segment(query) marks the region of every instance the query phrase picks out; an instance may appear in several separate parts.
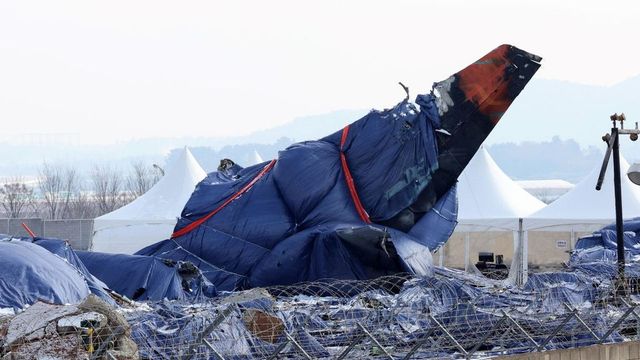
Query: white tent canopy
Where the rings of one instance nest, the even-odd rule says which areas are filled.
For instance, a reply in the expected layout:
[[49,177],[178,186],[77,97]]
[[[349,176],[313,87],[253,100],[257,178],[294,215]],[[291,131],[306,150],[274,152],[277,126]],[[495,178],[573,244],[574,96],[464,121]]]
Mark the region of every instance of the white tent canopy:
[[[525,219],[525,228],[529,230],[544,231],[592,231],[615,221],[615,203],[613,177],[613,158],[609,162],[606,174],[601,190],[596,192],[595,188],[601,167],[599,163],[587,177],[580,182],[570,191],[553,202],[548,206]],[[620,160],[622,193],[623,215],[625,219],[640,216],[640,187],[632,183],[626,175],[629,168],[628,162],[621,155]]]
[[[514,241],[514,253],[508,283],[526,283],[526,275],[527,263],[521,259],[526,259],[526,235],[522,230],[522,223],[521,219],[545,207],[544,203],[527,192],[503,172],[491,157],[485,148],[481,147],[459,177],[458,188],[458,225],[455,232],[465,232],[465,249],[464,254],[465,272],[474,269],[470,255],[470,232],[499,231],[513,231]],[[440,263],[443,264],[443,253],[440,252]]]
[[94,233],[92,247],[93,251],[116,253],[133,253],[146,246],[169,237],[184,206],[199,182],[206,177],[206,173],[195,159],[189,150],[185,147],[166,167],[165,174],[156,185],[134,201],[123,207],[95,219],[94,224]]
[[532,195],[546,203],[552,202],[572,189],[575,185],[564,180],[558,179],[548,179],[546,180],[528,180],[516,181],[516,183]]
[[546,179],[544,180],[524,180],[516,181],[517,184],[524,189],[530,191],[555,190],[564,190],[568,191],[572,189],[575,185],[567,181],[559,179]]
[[518,230],[518,219],[523,218],[545,207],[544,203],[531,195],[505,174],[498,166],[483,146],[475,155],[459,177],[458,190],[458,201],[459,205],[458,220],[459,224],[456,231],[486,231],[492,229]]

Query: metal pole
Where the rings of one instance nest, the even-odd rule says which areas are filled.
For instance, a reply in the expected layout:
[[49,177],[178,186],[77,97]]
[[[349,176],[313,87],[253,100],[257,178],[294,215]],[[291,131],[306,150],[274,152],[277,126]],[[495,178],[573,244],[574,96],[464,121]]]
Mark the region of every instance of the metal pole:
[[614,182],[616,216],[617,257],[618,259],[618,290],[621,294],[624,285],[625,271],[625,258],[624,243],[622,203],[621,188],[620,160],[619,155],[619,143],[618,128],[614,127],[613,126],[611,134],[614,139],[613,148]]
[[467,273],[471,271],[470,266],[470,239],[469,232],[465,232],[464,245],[464,259],[465,265],[464,263],[464,268]]
[[519,220],[519,234],[520,240],[521,262],[521,278],[520,276],[521,285],[524,286],[528,279],[528,231],[523,231],[523,220],[521,217]]
[[[596,190],[600,191],[604,178],[610,157],[613,145],[617,136],[614,138],[613,131],[611,135],[607,134],[602,138],[607,144],[607,148],[603,162],[599,175],[596,186]],[[617,135],[617,130],[615,134]]]
[[573,249],[574,249],[575,243],[575,232],[573,227],[571,227],[570,240],[570,248],[569,246],[570,254]]
[[512,233],[513,239],[513,249],[511,265],[509,269],[508,279],[512,281],[514,285],[519,286],[521,285],[520,281],[522,269],[522,265],[521,250],[522,245],[519,231],[513,229]]

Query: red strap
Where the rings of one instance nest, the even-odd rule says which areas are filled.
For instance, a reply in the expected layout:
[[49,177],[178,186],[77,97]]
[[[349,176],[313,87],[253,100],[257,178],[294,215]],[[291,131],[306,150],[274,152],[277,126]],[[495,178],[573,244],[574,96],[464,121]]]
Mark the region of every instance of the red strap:
[[274,159],[268,164],[257,174],[255,178],[238,191],[231,196],[223,203],[215,209],[203,217],[193,222],[179,230],[173,233],[171,236],[172,239],[182,236],[188,233],[198,227],[220,211],[229,204],[236,199],[249,190],[268,172],[275,166],[276,160]]
[[345,178],[346,183],[357,212],[362,220],[367,224],[371,223],[369,216],[362,204],[360,200],[356,189],[354,180],[351,174],[344,151],[344,146],[346,142],[349,130],[349,125],[347,125],[342,132],[340,147],[340,155],[341,163]]
[[36,234],[31,230],[27,224],[23,222],[24,223],[21,223],[22,226],[25,230],[31,237],[31,238],[35,238],[36,236]]

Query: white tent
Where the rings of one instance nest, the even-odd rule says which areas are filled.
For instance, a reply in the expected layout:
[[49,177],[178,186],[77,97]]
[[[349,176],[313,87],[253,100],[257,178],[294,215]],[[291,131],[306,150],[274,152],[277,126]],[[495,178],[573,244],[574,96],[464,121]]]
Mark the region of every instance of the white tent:
[[207,175],[195,159],[189,150],[185,147],[183,151],[168,164],[165,170],[165,174],[156,185],[134,201],[123,207],[95,219],[92,249],[94,251],[131,254],[146,246],[169,237],[184,206],[194,190],[195,186]]
[[518,230],[519,219],[523,218],[545,207],[544,203],[533,196],[526,191],[504,173],[490,156],[483,146],[475,155],[459,177],[458,188],[458,201],[459,205],[458,220],[459,224],[455,231],[486,231],[491,229]]
[[[587,177],[580,182],[570,191],[553,202],[548,206],[525,219],[525,229],[540,231],[592,231],[615,221],[615,203],[613,179],[613,158],[609,162],[606,174],[601,190],[596,192],[595,188],[601,167],[599,163]],[[632,183],[626,175],[629,168],[628,162],[621,155],[620,160],[622,193],[623,215],[625,219],[640,216],[640,187]]]
[[[503,172],[491,157],[485,148],[481,147],[459,177],[458,188],[458,225],[455,232],[465,232],[464,253],[465,271],[472,270],[470,255],[470,232],[499,231],[513,231],[514,241],[514,254],[509,279],[510,283],[524,283],[526,279],[526,254],[527,239],[522,227],[522,218],[527,216],[547,206],[523,189]],[[440,251],[440,263],[443,264],[443,253]]]
[[548,179],[546,180],[528,180],[516,181],[517,184],[532,195],[546,203],[552,202],[572,189],[575,185],[564,180],[558,179]]

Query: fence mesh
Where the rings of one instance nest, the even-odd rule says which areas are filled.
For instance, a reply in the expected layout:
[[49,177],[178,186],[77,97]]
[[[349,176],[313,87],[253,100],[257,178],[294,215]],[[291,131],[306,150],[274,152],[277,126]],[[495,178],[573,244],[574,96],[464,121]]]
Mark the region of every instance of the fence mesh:
[[633,287],[617,287],[613,281],[585,287],[578,280],[559,282],[556,273],[532,274],[533,282],[543,285],[528,289],[506,286],[504,281],[439,268],[432,277],[417,278],[402,274],[366,281],[329,280],[227,293],[213,299],[202,299],[194,303],[171,301],[137,303],[124,300],[117,311],[96,298],[77,306],[36,305],[19,315],[0,317],[0,333],[3,355],[8,358],[32,358],[53,351],[62,358],[111,359],[260,359],[279,358],[306,359],[380,358],[395,359],[449,358],[482,358],[500,355],[577,347],[595,344],[638,340],[640,321],[639,299]]

